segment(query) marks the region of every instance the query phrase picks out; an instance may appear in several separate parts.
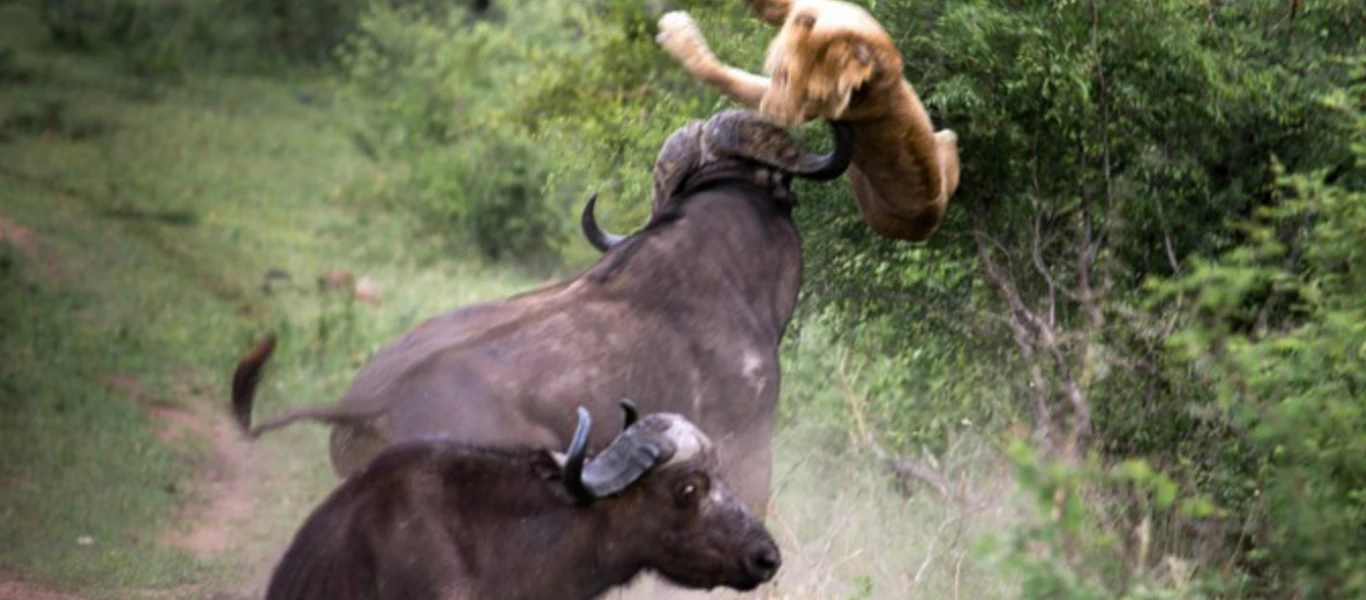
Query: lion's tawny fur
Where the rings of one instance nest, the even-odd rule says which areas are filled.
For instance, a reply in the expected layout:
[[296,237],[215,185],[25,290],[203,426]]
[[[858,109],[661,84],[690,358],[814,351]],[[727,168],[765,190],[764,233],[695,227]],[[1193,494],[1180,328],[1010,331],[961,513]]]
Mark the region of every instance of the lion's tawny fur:
[[660,17],[658,42],[695,78],[713,86],[740,103],[758,109],[767,118],[790,127],[819,117],[854,124],[856,149],[848,177],[863,220],[879,235],[916,242],[929,238],[940,225],[947,203],[959,184],[959,162],[956,133],[947,129],[936,132],[917,94],[902,75],[902,56],[888,34],[866,10],[852,4],[835,0],[748,0],[757,17],[782,27],[768,49],[764,77],[722,63],[714,56],[697,26],[686,12],[671,12]]

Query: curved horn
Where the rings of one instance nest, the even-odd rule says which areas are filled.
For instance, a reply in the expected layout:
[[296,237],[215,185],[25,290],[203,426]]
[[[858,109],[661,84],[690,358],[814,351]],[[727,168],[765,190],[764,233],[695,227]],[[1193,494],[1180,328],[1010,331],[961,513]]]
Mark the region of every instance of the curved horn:
[[628,398],[623,398],[618,402],[625,413],[623,431],[629,429],[638,419],[638,411],[634,402]]
[[854,137],[852,124],[828,120],[834,140],[834,148],[825,155],[803,154],[790,171],[797,176],[819,181],[826,181],[838,178],[848,169],[854,154]]
[[578,406],[577,411],[577,425],[568,450],[564,466],[564,479],[566,487],[575,498],[581,501],[590,501],[594,496],[585,486],[583,482],[583,471],[587,446],[587,440],[592,424],[591,414],[582,406]]
[[616,438],[611,445],[586,466],[582,474],[582,484],[593,497],[602,498],[619,492],[632,484],[651,468],[675,456],[677,446],[669,435],[672,421],[662,420],[660,415],[652,415],[644,420],[635,424]]
[[749,159],[803,178],[825,181],[837,178],[847,170],[854,153],[852,124],[829,120],[835,145],[829,154],[818,155],[807,151],[781,127],[764,120],[753,110],[733,109],[716,114],[707,123],[703,141],[715,153]]
[[628,237],[603,231],[596,221],[594,213],[597,196],[595,192],[589,198],[582,212],[581,219],[581,230],[591,245],[600,251],[604,253],[622,242]]

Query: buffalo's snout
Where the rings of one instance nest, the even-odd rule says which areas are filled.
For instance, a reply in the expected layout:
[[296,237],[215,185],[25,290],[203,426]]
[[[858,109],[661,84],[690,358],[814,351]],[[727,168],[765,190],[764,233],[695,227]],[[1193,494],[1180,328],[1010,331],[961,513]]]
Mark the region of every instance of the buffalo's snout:
[[770,580],[777,574],[782,562],[780,551],[773,539],[762,528],[737,556],[736,570],[731,571],[730,581],[726,585],[740,591],[749,591]]
[[776,544],[765,536],[766,539],[753,543],[748,547],[743,557],[743,565],[746,575],[754,580],[756,585],[770,580],[777,572],[781,564],[781,554]]

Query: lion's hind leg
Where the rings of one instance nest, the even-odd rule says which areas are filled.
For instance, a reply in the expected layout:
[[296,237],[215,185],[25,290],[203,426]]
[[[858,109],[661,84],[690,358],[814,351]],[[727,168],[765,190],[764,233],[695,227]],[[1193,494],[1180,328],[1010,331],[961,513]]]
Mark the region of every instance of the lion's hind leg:
[[769,85],[768,78],[752,74],[721,63],[712,52],[695,21],[686,12],[676,11],[664,14],[658,22],[659,30],[656,40],[694,78],[713,86],[734,100],[749,107],[757,107]]

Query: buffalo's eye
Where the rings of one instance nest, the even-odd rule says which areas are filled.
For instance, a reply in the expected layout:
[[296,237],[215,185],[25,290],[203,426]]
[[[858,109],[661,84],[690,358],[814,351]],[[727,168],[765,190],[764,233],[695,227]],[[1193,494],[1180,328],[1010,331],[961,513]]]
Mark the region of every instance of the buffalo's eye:
[[679,486],[676,493],[676,500],[680,506],[687,506],[695,503],[698,495],[698,486],[694,483],[689,482]]
[[706,493],[705,481],[700,478],[691,478],[680,483],[675,491],[675,498],[680,507],[687,507],[696,504],[702,495]]

